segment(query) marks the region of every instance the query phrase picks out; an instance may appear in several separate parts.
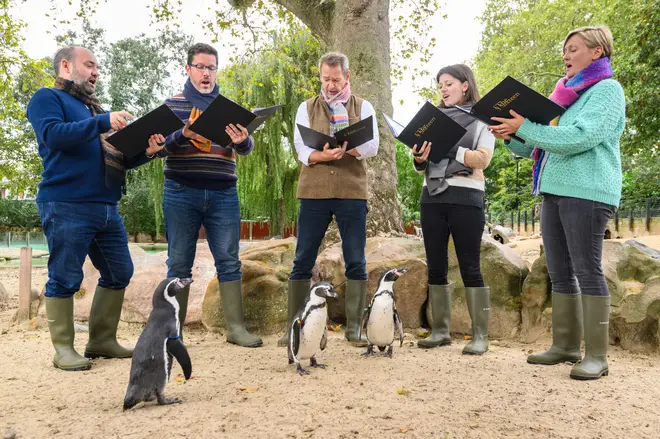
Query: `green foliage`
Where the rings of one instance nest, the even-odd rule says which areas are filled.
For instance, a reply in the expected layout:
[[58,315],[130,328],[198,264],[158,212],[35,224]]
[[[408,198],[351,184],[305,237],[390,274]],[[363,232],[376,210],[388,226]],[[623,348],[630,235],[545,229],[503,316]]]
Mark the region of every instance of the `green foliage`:
[[41,60],[34,60],[28,57],[21,48],[24,23],[13,20],[9,12],[15,2],[5,1],[0,4],[0,179],[6,179],[7,183],[2,185],[9,189],[12,194],[25,193],[35,193],[41,171],[41,161],[36,148],[35,136],[24,116],[29,98],[40,86],[52,84],[54,78],[49,74],[47,63]]
[[[612,63],[615,76],[623,85],[627,99],[627,129],[622,138],[621,145],[624,176],[623,198],[639,200],[658,195],[657,183],[660,179],[660,112],[660,56],[660,0],[488,0],[481,20],[485,27],[479,51],[474,60],[475,73],[482,93],[486,92],[507,75],[515,77],[545,95],[551,94],[557,80],[565,74],[562,58],[562,42],[569,31],[579,26],[607,24],[614,33],[615,47]],[[494,159],[487,171],[487,198],[492,209],[511,209],[515,204],[515,163],[511,158],[503,159],[510,154],[499,141]],[[521,207],[530,206],[534,200],[529,194],[531,187],[531,160],[520,160],[519,182]]]
[[299,166],[293,146],[293,138],[295,115],[301,102],[315,95],[319,86],[317,61],[323,50],[322,44],[302,27],[295,25],[287,30],[273,35],[272,43],[257,54],[220,72],[218,76],[221,92],[247,108],[255,108],[281,104],[282,108],[259,130],[254,134],[255,148],[250,155],[237,157],[238,188],[242,217],[253,220],[261,218],[269,219],[271,233],[282,235],[285,225],[295,221],[298,204],[296,194]]
[[154,213],[155,209],[162,210],[161,204],[157,202],[152,195],[152,191],[148,180],[137,178],[135,174],[129,175],[129,189],[119,202],[118,208],[128,234],[133,235],[140,233],[145,233],[155,235],[162,233],[162,224],[157,224],[154,220]]
[[36,202],[29,200],[12,200],[2,199],[0,202],[0,232],[13,231],[28,231],[40,229],[41,225],[40,217]]
[[396,161],[398,180],[397,187],[398,193],[398,197],[402,207],[402,217],[404,224],[408,224],[410,221],[419,220],[420,206],[420,200],[424,177],[415,171],[413,165],[413,157],[410,148],[398,141],[395,142],[396,150]]

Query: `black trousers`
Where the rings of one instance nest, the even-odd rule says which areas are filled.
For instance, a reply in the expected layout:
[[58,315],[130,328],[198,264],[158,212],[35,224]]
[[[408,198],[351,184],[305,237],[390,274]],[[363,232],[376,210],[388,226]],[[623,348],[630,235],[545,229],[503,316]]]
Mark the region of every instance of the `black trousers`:
[[463,282],[466,287],[485,287],[480,267],[480,256],[481,240],[485,223],[484,210],[479,207],[454,204],[434,203],[421,203],[421,223],[428,267],[428,283],[434,285],[448,285],[448,245],[450,234],[453,239]]

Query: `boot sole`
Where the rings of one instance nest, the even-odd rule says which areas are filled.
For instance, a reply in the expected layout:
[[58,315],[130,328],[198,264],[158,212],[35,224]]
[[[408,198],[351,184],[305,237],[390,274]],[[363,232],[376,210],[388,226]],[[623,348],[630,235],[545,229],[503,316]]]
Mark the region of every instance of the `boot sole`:
[[249,348],[253,348],[262,347],[263,345],[263,341],[249,345],[241,344],[239,342],[227,340],[228,343],[243,347]]
[[132,357],[132,353],[128,355],[116,355],[102,354],[92,353],[85,351],[83,356],[89,359],[95,359],[99,358],[110,359],[118,358],[119,359],[130,358]]
[[608,369],[595,376],[586,376],[570,375],[570,378],[577,380],[583,381],[590,380],[595,380],[605,376],[609,376],[609,371]]
[[90,363],[90,365],[77,367],[71,368],[65,368],[58,365],[57,363],[53,362],[53,366],[57,369],[59,369],[63,371],[81,371],[90,370],[92,366]]
[[446,341],[448,342],[442,342],[437,344],[429,345],[425,345],[421,344],[418,342],[417,344],[418,348],[427,349],[438,347],[451,345],[451,341]]
[[530,361],[528,358],[527,362],[528,364],[539,365],[544,365],[548,366],[561,364],[566,363],[574,364],[578,362],[580,359],[575,360],[571,359],[568,359],[555,362],[546,362]]
[[465,355],[483,355],[488,351],[482,352],[478,352],[466,351],[462,351],[462,354]]

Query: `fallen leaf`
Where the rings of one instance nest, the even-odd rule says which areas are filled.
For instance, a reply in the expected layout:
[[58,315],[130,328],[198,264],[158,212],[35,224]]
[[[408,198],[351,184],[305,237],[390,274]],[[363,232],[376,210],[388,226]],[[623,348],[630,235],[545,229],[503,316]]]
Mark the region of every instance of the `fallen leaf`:
[[499,347],[491,345],[489,345],[488,350],[490,351],[494,351],[499,349]]
[[429,331],[423,330],[421,330],[417,332],[417,337],[421,338],[425,338],[430,336],[431,333]]
[[409,428],[400,428],[400,432],[405,434],[406,433],[409,431]]
[[472,338],[472,336],[470,335],[464,335],[464,340],[471,340]]
[[330,325],[328,325],[328,330],[333,331],[331,332],[336,332],[340,331],[340,330],[342,326],[341,324],[338,324],[334,326]]
[[178,376],[175,378],[176,382],[181,383],[186,383],[186,381],[185,377],[182,376]]
[[240,387],[239,390],[245,393],[252,393],[257,392],[258,388],[254,387]]
[[406,395],[408,394],[408,390],[407,390],[404,385],[401,389],[397,390],[397,393],[400,395]]
[[24,337],[26,339],[33,339],[38,338],[38,334],[25,334]]

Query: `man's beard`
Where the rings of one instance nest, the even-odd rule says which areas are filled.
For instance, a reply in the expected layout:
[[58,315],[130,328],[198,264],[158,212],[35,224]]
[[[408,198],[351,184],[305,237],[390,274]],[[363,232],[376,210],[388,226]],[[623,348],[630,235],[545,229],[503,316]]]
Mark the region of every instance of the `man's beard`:
[[95,94],[95,88],[92,87],[89,82],[90,77],[85,78],[74,68],[72,72],[72,78],[73,82],[85,92],[90,95]]

